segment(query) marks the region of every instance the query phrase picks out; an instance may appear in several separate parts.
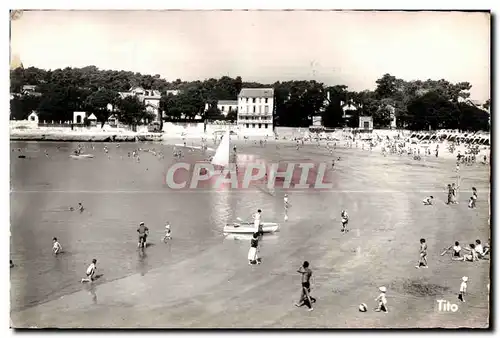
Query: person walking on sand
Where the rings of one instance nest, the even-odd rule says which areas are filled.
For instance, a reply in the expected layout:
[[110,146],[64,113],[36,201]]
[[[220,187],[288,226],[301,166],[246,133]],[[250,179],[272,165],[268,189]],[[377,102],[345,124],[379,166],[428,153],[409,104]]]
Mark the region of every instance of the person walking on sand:
[[419,258],[417,266],[415,266],[417,269],[421,267],[426,268],[428,268],[427,260],[426,255],[427,257],[427,246],[426,241],[423,237],[422,239],[421,237],[420,242]]
[[298,303],[295,303],[295,306],[300,307],[304,305],[308,305],[308,312],[313,310],[312,304],[316,302],[316,299],[310,296],[311,289],[310,284],[311,279],[312,275],[312,271],[309,267],[309,262],[304,260],[303,265],[296,271],[302,275],[301,286],[302,284],[301,295]]
[[87,278],[83,278],[81,281],[82,283],[87,282],[92,282],[95,280],[96,270],[97,269],[96,266],[97,260],[95,259],[93,259],[91,264],[89,266],[86,271],[86,274]]
[[467,292],[467,286],[468,278],[469,277],[465,276],[463,277],[462,278],[462,283],[461,283],[459,292],[458,297],[459,300],[465,303],[465,296]]
[[387,304],[386,294],[387,290],[385,286],[381,286],[380,288],[379,286],[380,295],[374,300],[378,302],[378,307],[374,310],[377,312],[381,312],[388,313]]

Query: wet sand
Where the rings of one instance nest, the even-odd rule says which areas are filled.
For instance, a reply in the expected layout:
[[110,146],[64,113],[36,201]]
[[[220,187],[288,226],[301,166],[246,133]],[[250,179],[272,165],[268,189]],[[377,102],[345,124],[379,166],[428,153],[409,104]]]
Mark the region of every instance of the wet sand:
[[[218,229],[222,221],[253,212],[256,207],[262,207],[267,218],[274,221],[283,216],[281,192],[273,194],[263,191],[235,192],[237,203],[224,192],[212,194],[184,192],[168,201],[168,213],[180,227],[173,231],[173,240],[163,246],[155,234],[155,246],[146,250],[147,257],[139,258],[133,250],[134,235],[123,237],[127,249],[117,255],[111,254],[112,244],[99,260],[98,267],[104,278],[93,285],[76,285],[80,290],[28,308],[12,311],[11,318],[14,327],[70,327],[243,328],[448,327],[488,327],[488,306],[489,260],[472,263],[454,262],[449,255],[439,256],[443,249],[458,239],[463,247],[479,238],[485,243],[489,237],[488,214],[489,168],[481,165],[463,168],[460,204],[445,206],[445,184],[455,181],[454,162],[430,157],[418,162],[394,155],[383,156],[358,149],[337,149],[334,155],[341,157],[334,170],[336,186],[329,192],[289,191],[291,207],[288,222],[283,223],[279,235],[264,238],[261,249],[262,265],[249,266],[245,258],[249,245],[247,241],[224,240]],[[297,153],[293,144],[283,145],[278,149],[270,142],[266,148],[240,142],[238,146],[245,153],[258,155],[271,161],[285,158],[331,162],[329,152],[309,144]],[[318,300],[312,313],[292,305],[300,295],[300,275],[294,271],[307,259],[313,270],[313,294]],[[437,300],[444,299],[456,304],[461,277],[469,275],[469,296],[456,313],[438,313]],[[429,269],[415,269],[418,253],[418,240],[426,237],[429,248]],[[122,264],[121,259],[151,264],[142,272],[133,270],[112,274],[113,266]],[[387,286],[388,314],[372,312],[380,285]],[[350,216],[350,233],[340,233],[340,212],[346,208]],[[480,192],[476,210],[469,210],[466,203],[473,185]],[[429,194],[435,195],[435,206],[422,206],[421,200]],[[144,216],[159,206],[153,203],[139,212]],[[359,303],[367,303],[369,310],[366,314],[358,312]],[[94,203],[92,207],[94,215],[107,206]],[[111,239],[116,226],[111,226],[103,236]],[[141,182],[143,189],[153,189],[154,182]],[[225,210],[223,216],[213,212],[213,208]],[[133,230],[135,221],[129,219],[127,227]],[[67,268],[78,274],[82,266]],[[123,209],[123,219],[134,212]],[[424,288],[434,291],[427,295],[419,292]],[[30,198],[50,198],[49,194]],[[203,213],[209,214],[202,225]],[[193,206],[186,208],[189,199]],[[182,194],[190,197],[180,200]]]

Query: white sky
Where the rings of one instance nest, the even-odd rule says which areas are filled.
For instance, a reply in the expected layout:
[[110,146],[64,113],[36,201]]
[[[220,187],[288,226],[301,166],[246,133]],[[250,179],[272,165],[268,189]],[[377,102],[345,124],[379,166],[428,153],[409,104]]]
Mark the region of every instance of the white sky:
[[345,84],[352,90],[374,89],[376,80],[386,72],[404,79],[444,79],[454,82],[467,81],[472,84],[471,99],[484,100],[490,98],[490,16],[483,13],[433,12],[361,12],[304,11],[55,11],[33,11],[24,13],[20,20],[11,23],[11,51],[19,55],[25,67],[33,66],[48,69],[94,65],[102,69],[129,70],[153,75],[158,74],[170,81],[177,79],[194,80],[227,75],[232,77],[241,76],[244,80],[271,83],[278,80],[315,79],[328,85]]

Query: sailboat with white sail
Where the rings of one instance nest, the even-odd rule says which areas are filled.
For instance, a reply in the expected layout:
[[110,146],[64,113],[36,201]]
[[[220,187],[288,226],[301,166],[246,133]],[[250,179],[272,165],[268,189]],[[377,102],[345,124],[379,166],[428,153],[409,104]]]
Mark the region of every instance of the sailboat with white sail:
[[229,166],[230,160],[230,133],[228,130],[224,135],[216,151],[216,152],[211,161],[211,164],[215,166],[225,168]]

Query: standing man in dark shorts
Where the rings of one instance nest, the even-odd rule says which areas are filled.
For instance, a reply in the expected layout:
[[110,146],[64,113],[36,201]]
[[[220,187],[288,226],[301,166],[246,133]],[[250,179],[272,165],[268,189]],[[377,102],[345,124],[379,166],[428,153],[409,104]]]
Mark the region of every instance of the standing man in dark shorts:
[[304,304],[308,306],[310,312],[313,310],[312,303],[316,303],[316,299],[310,296],[310,290],[311,292],[310,284],[310,280],[312,275],[312,271],[309,267],[309,262],[305,261],[301,267],[296,271],[302,274],[302,287],[301,296],[299,302],[294,305],[301,308]]

